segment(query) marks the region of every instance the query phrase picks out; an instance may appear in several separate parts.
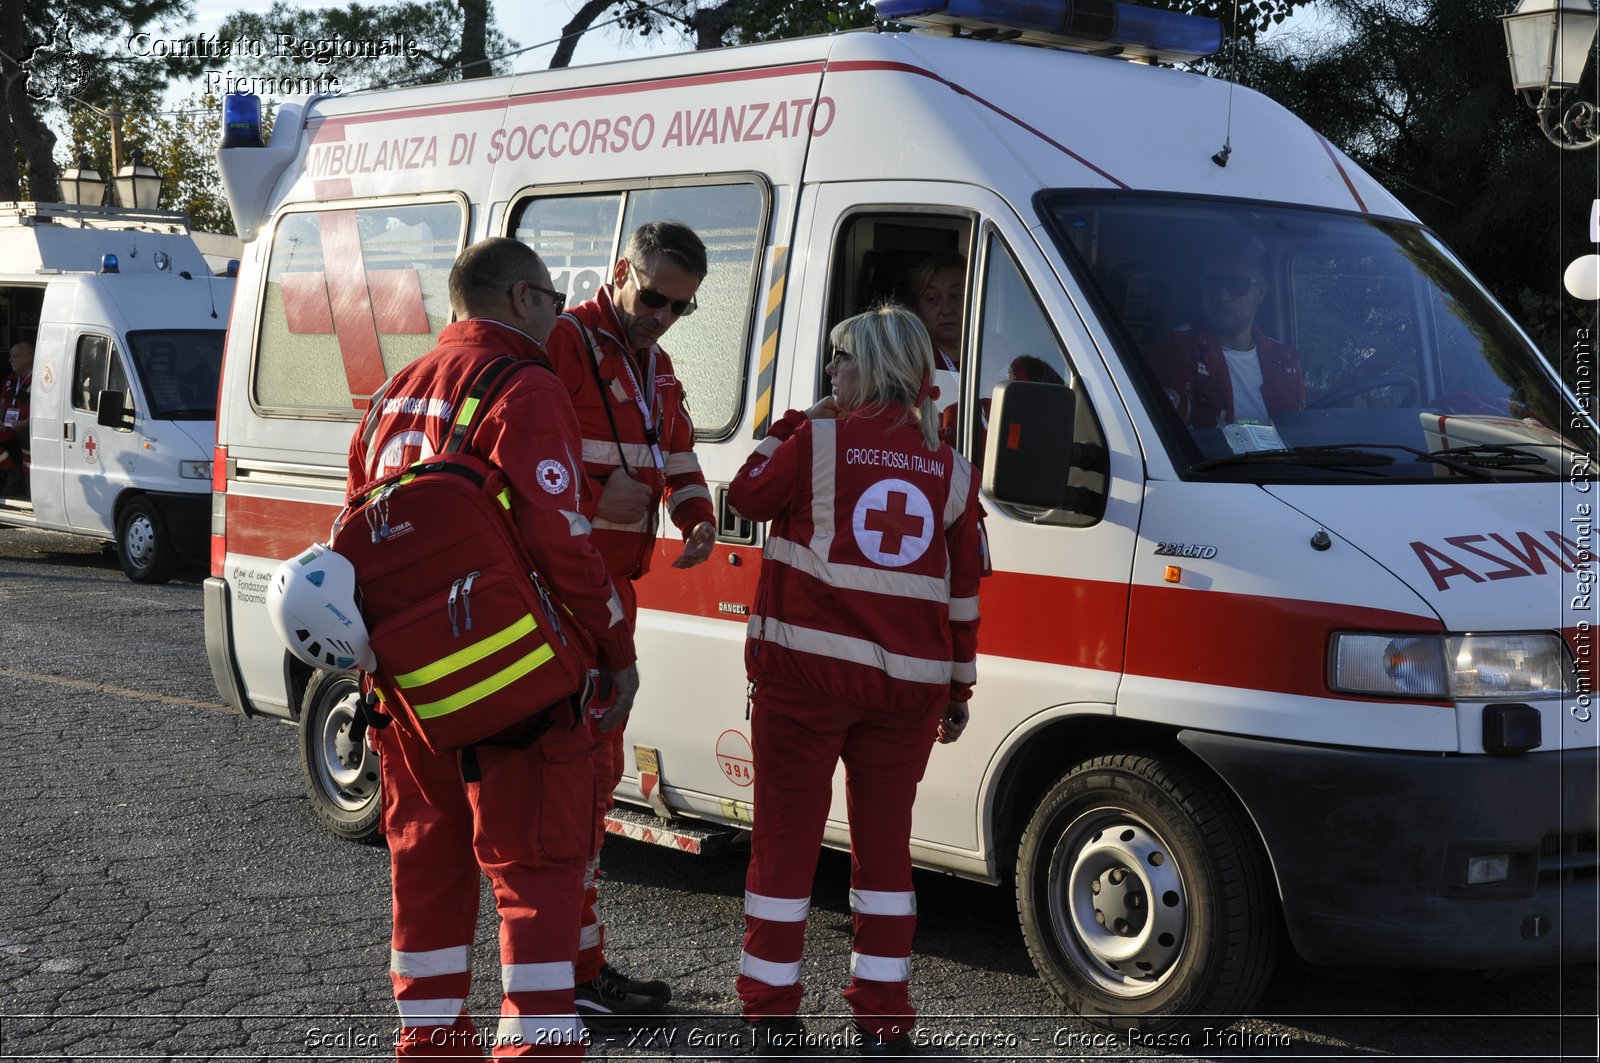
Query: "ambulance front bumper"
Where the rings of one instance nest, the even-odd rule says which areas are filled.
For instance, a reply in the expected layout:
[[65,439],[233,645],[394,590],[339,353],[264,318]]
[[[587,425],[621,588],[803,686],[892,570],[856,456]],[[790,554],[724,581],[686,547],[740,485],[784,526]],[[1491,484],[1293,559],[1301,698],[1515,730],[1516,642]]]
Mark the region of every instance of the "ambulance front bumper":
[[1600,858],[1595,841],[1600,819],[1600,749],[1498,756],[1415,755],[1301,745],[1187,731],[1180,740],[1215,770],[1238,795],[1264,838],[1276,874],[1289,936],[1300,955],[1312,964],[1401,968],[1498,968],[1591,962],[1597,957],[1597,902],[1600,898]]

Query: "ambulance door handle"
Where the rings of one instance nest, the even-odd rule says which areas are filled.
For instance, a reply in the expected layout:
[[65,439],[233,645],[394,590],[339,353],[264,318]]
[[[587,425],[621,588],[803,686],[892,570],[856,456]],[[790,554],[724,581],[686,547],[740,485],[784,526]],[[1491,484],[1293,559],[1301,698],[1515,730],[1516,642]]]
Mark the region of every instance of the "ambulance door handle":
[[727,504],[727,485],[717,485],[714,493],[717,522],[717,538],[720,542],[739,545],[754,545],[756,537],[756,525],[739,514]]
[[69,442],[75,442],[75,432],[76,424],[72,421],[63,422],[63,440]]

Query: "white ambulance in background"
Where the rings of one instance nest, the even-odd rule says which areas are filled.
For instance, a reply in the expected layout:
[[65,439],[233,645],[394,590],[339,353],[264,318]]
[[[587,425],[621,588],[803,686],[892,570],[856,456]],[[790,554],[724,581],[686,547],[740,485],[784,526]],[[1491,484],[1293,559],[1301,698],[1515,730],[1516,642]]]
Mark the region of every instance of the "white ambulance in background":
[[[616,830],[695,848],[698,828],[749,824],[752,779],[742,651],[764,533],[725,505],[725,488],[773,418],[818,396],[831,324],[880,298],[899,297],[926,255],[957,252],[968,262],[959,446],[985,469],[994,575],[983,588],[979,683],[963,741],[936,749],[916,806],[913,851],[919,865],[1015,887],[1024,934],[1040,975],[1069,1008],[1101,1024],[1152,1029],[1249,1010],[1287,949],[1314,964],[1473,969],[1592,961],[1596,955],[1597,718],[1592,704],[1595,421],[1521,331],[1405,207],[1317,133],[1254,91],[1125,58],[1183,61],[1218,47],[1216,23],[1114,3],[1096,26],[1030,24],[1037,3],[884,0],[883,16],[924,21],[931,33],[864,32],[283,105],[268,146],[226,146],[218,156],[246,251],[221,385],[206,641],[219,690],[246,713],[298,721],[306,780],[323,821],[351,838],[375,832],[377,764],[350,732],[352,681],[307,670],[277,645],[261,602],[275,564],[325,533],[341,502],[346,445],[369,396],[390,373],[427,350],[449,317],[445,277],[460,248],[492,234],[529,241],[574,301],[593,294],[636,224],[670,216],[694,226],[711,253],[698,310],[667,337],[694,411],[700,460],[720,511],[713,561],[683,573],[671,541],[639,587],[641,696],[629,726],[630,767],[616,796],[671,818],[617,817]],[[1258,324],[1299,351],[1309,404],[1268,429],[1189,431],[1145,359],[1152,345],[1194,319],[1206,252],[1246,246],[1267,272]],[[1063,384],[1007,382],[1022,356],[1041,360]],[[828,840],[846,843],[841,772]]]
[[114,543],[123,571],[136,582],[163,582],[182,556],[206,557],[216,393],[234,281],[214,276],[181,213],[30,203],[0,203],[0,355],[21,341],[35,344],[30,419],[31,465],[28,496],[0,499],[0,524],[84,535]]

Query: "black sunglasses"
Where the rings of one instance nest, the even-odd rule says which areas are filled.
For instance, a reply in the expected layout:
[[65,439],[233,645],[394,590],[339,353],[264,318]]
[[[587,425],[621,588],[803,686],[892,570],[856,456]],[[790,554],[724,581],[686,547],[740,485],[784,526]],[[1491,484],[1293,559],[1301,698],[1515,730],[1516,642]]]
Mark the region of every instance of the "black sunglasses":
[[[552,301],[557,314],[562,313],[566,304],[567,296],[563,293],[528,282],[523,281],[529,290],[541,293],[549,297]],[[507,290],[506,294],[515,297],[515,284]]]
[[1206,294],[1220,294],[1225,293],[1234,298],[1240,298],[1246,295],[1255,284],[1263,283],[1257,278],[1241,275],[1217,275],[1204,277],[1203,290]]
[[686,300],[673,300],[666,295],[653,289],[644,287],[642,283],[643,275],[629,262],[629,270],[635,280],[639,297],[646,306],[652,309],[660,309],[670,305],[671,311],[675,316],[684,317],[691,315],[697,308],[697,299],[693,296]]

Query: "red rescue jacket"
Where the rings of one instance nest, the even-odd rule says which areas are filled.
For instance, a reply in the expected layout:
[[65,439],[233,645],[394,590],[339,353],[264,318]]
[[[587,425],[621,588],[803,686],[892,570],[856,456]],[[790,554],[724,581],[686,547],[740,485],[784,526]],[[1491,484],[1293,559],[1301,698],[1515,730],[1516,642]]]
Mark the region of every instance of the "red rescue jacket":
[[[1234,421],[1233,385],[1221,342],[1209,331],[1184,328],[1167,335],[1151,350],[1148,359],[1168,397],[1187,426],[1199,428],[1221,427]],[[1296,350],[1264,335],[1259,327],[1252,327],[1253,341],[1263,373],[1262,397],[1271,418],[1305,408],[1305,384]]]
[[749,677],[781,683],[854,704],[904,710],[924,710],[932,703],[970,699],[975,673],[979,580],[988,568],[978,482],[969,463],[946,444],[928,452],[917,427],[903,407],[893,406],[832,420],[811,421],[795,410],[776,423],[729,486],[729,504],[749,520],[771,520],[746,648]]
[[[578,457],[581,447],[577,424],[561,382],[545,371],[519,371],[480,419],[467,450],[502,469],[512,487],[512,515],[530,557],[558,597],[594,637],[602,666],[613,671],[628,666],[635,658],[631,632],[601,557],[588,540],[588,521],[579,513],[583,484]],[[482,318],[448,324],[433,351],[400,370],[372,397],[376,415],[369,421],[370,432],[355,435],[348,454],[348,487],[350,492],[440,451],[455,413],[454,406],[482,366],[497,357],[536,358],[544,353],[535,340],[512,327]]]
[[[656,535],[657,508],[664,498],[669,516],[686,537],[699,523],[715,520],[711,497],[693,449],[694,433],[682,384],[675,375],[670,357],[658,345],[629,353],[624,331],[613,307],[609,288],[602,287],[596,297],[568,311],[588,330],[595,358],[579,329],[565,316],[558,321],[547,343],[551,362],[569,392],[581,428],[583,468],[589,481],[585,489],[585,514],[593,523],[592,539],[614,577],[634,579],[648,571]],[[643,521],[629,526],[595,518],[594,509],[606,480],[625,461],[630,474],[651,489],[652,505]]]

